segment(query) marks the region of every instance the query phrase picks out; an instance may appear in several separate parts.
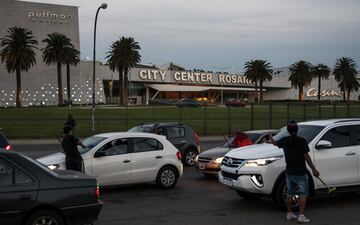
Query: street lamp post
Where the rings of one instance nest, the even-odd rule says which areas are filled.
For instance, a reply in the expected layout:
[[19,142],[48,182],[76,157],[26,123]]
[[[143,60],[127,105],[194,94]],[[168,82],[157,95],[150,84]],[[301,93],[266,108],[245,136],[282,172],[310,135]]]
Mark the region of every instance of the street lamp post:
[[102,3],[97,10],[95,18],[94,29],[94,34],[93,59],[93,74],[92,97],[92,132],[95,133],[95,78],[96,80],[95,71],[95,67],[96,49],[96,36],[97,20],[100,9],[105,9],[107,8],[107,4],[106,3]]
[[[220,69],[222,74],[224,73],[224,70],[229,69],[235,68],[232,66],[227,66],[221,67],[211,66],[213,67],[211,68]],[[221,106],[224,106],[224,97],[223,99],[224,92],[223,87],[223,83],[221,83]]]

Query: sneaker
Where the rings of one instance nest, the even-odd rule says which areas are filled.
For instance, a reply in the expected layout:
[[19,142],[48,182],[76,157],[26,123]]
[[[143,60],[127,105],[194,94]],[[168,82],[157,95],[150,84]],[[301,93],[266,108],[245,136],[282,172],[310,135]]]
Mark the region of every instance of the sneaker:
[[288,212],[286,218],[288,220],[294,220],[298,218],[293,212]]
[[311,221],[303,215],[299,215],[298,220],[299,223],[308,223]]

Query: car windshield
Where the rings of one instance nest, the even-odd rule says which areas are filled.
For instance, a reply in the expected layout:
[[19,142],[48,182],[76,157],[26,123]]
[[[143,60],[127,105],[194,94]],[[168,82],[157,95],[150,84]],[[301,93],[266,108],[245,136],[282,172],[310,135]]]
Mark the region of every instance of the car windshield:
[[135,127],[134,127],[128,130],[128,132],[138,132],[151,133],[151,126],[137,126]]
[[[309,125],[298,125],[298,131],[297,135],[302,138],[306,139],[307,143],[310,143],[321,130],[325,127],[321,126]],[[277,141],[284,137],[289,136],[289,134],[285,126],[279,132],[278,134],[273,137],[273,139]]]
[[96,146],[101,142],[107,138],[104,137],[96,136],[92,136],[82,141],[82,144],[86,147],[84,148],[80,145],[78,145],[78,149],[81,154],[88,152],[88,151]]
[[[259,138],[261,134],[259,133],[249,133],[245,132],[254,144],[255,142],[258,138]],[[229,138],[223,146],[225,148],[232,148],[232,144],[233,144],[234,137],[230,137],[232,138]]]

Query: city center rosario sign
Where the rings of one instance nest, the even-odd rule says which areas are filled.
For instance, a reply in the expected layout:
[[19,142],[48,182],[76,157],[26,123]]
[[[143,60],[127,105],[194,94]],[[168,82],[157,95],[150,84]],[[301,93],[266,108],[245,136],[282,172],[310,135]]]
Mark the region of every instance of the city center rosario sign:
[[169,83],[178,83],[201,84],[212,84],[217,85],[215,84],[228,85],[253,85],[253,83],[248,80],[245,76],[241,75],[227,74],[205,73],[199,72],[177,71],[162,70],[152,69],[135,69],[135,71],[132,71],[130,80],[135,81],[150,82]]

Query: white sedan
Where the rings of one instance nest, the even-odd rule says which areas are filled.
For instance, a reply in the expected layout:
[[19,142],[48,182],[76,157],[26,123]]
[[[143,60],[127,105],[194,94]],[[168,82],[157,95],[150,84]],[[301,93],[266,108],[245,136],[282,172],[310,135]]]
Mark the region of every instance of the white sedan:
[[[86,173],[97,178],[99,185],[106,186],[135,183],[140,183],[154,181],[163,189],[169,189],[174,187],[183,173],[183,166],[181,162],[181,153],[163,136],[147,133],[138,133],[118,132],[116,133],[107,133],[95,135],[85,139],[81,142],[85,147],[77,146],[80,152],[84,161],[84,168]],[[51,169],[65,169],[65,157],[64,153],[57,153],[37,159],[37,160]]]

